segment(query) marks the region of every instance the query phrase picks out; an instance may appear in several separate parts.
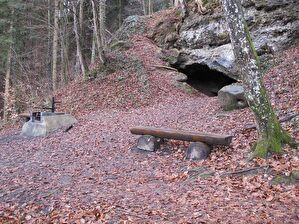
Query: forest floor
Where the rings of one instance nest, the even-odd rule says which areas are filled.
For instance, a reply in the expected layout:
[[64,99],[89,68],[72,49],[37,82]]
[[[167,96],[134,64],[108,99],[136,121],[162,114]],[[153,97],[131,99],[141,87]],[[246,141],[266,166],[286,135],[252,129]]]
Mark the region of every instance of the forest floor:
[[[13,128],[0,131],[0,223],[299,223],[299,190],[298,185],[275,184],[271,181],[276,173],[288,175],[293,171],[299,169],[298,151],[285,146],[286,154],[265,160],[259,159],[247,162],[250,149],[256,138],[256,130],[245,130],[246,126],[255,123],[252,114],[248,108],[230,112],[223,112],[216,97],[209,97],[197,92],[191,92],[175,82],[174,72],[151,67],[155,64],[164,64],[159,57],[160,50],[151,40],[142,36],[134,36],[134,46],[126,52],[141,60],[148,78],[145,83],[142,74],[132,73],[128,74],[116,72],[102,80],[84,81],[71,84],[58,94],[66,107],[61,109],[74,113],[79,122],[67,132],[60,130],[46,137],[28,138],[19,136],[20,129]],[[130,134],[129,128],[137,125],[146,125],[208,132],[233,134],[233,142],[229,147],[216,146],[206,161],[188,161],[184,159],[187,142],[169,141],[157,153],[142,153],[132,149],[137,137]],[[299,64],[299,48],[287,50],[283,55],[283,60],[266,74],[265,82],[278,115],[282,117],[293,112],[299,112],[298,80]],[[282,124],[298,142],[299,138],[298,118]],[[232,172],[260,166],[264,168],[237,174]],[[146,85],[147,92],[140,92],[142,85]]]

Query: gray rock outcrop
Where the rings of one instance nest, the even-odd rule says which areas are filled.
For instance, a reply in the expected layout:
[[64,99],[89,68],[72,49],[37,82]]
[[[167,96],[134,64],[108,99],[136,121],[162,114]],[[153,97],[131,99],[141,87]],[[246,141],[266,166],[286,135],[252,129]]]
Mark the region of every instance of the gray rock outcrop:
[[218,95],[218,99],[221,104],[221,105],[224,110],[228,110],[241,109],[247,107],[248,105],[244,95],[244,89],[242,85],[235,83],[234,84],[228,85],[219,90]]
[[[237,65],[235,63],[226,22],[221,9],[215,12],[202,15],[191,11],[190,14],[181,25],[179,31],[175,29],[175,23],[172,28],[168,32],[164,30],[164,39],[156,33],[162,34],[162,29],[160,32],[158,28],[164,26],[157,26],[153,36],[159,44],[169,48],[178,48],[180,52],[177,58],[176,62],[171,62],[175,67],[183,69],[189,65],[195,64],[207,65],[210,69],[219,71],[232,78],[237,79],[239,78]],[[245,16],[256,50],[262,61],[267,61],[273,53],[289,47],[293,44],[298,42],[299,34],[299,1],[295,0],[243,0],[242,3],[244,7]],[[173,43],[164,43],[160,40],[167,40],[166,37],[171,35],[171,30],[178,33],[178,39]],[[160,37],[157,39],[154,37]]]

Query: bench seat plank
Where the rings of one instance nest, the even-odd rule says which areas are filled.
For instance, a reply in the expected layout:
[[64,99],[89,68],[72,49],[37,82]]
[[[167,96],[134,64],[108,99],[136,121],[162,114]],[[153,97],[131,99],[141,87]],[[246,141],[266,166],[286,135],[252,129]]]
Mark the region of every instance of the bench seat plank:
[[224,135],[209,133],[194,132],[190,131],[173,129],[158,128],[152,127],[147,127],[137,126],[139,127],[134,127],[130,129],[131,134],[142,135],[149,135],[161,138],[164,138],[178,140],[194,142],[204,142],[210,145],[228,145],[230,144],[232,140],[232,136],[230,135]]

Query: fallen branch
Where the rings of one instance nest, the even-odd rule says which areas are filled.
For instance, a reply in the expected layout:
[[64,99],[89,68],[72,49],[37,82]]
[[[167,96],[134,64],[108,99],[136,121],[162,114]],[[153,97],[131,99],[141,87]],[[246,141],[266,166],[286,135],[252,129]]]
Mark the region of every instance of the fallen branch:
[[66,127],[64,131],[65,132],[67,132],[75,126],[71,125],[67,127]]
[[[298,116],[299,116],[299,113],[293,113],[295,114],[291,114],[279,119],[279,122],[282,123],[290,120]],[[256,129],[256,125],[254,124],[246,126],[244,130],[255,129]]]
[[156,68],[160,68],[169,70],[178,72],[178,70],[174,68],[168,66],[158,65],[151,65]]
[[228,172],[220,174],[220,176],[231,176],[245,174],[249,172],[256,171],[262,169],[267,169],[265,170],[269,169],[270,166],[268,165],[264,166],[262,166],[249,168],[235,171],[231,172]]

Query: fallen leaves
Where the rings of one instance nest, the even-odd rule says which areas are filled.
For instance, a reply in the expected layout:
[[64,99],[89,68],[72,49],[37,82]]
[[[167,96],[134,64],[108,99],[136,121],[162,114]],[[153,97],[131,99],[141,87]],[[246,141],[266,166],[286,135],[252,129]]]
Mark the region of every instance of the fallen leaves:
[[[17,223],[94,223],[98,222],[143,223],[233,223],[237,222],[258,223],[296,223],[298,219],[298,204],[299,190],[297,185],[272,185],[270,181],[277,172],[288,175],[299,168],[298,154],[292,149],[287,147],[288,155],[276,156],[267,160],[257,159],[247,163],[247,157],[253,142],[256,140],[256,132],[252,130],[243,131],[246,124],[253,123],[254,119],[248,109],[229,112],[227,116],[218,117],[222,111],[216,98],[210,98],[199,93],[191,94],[187,93],[176,85],[171,72],[162,70],[152,70],[150,64],[163,64],[158,55],[159,50],[147,37],[135,36],[135,46],[128,52],[141,60],[148,76],[149,92],[143,99],[144,104],[128,104],[128,102],[138,102],[142,98],[137,97],[140,81],[137,74],[115,74],[100,82],[75,82],[60,92],[66,104],[77,116],[80,122],[68,132],[58,131],[47,137],[31,139],[18,137],[14,129],[0,131],[0,222]],[[230,134],[235,135],[230,147],[216,146],[207,161],[186,161],[184,153],[188,143],[177,141],[167,141],[157,153],[143,154],[129,151],[136,139],[129,132],[129,126],[146,125]],[[286,52],[285,62],[272,70],[266,75],[266,84],[271,92],[271,96],[280,115],[290,110],[298,112],[299,106],[296,87],[298,72],[298,63],[292,63],[286,69],[286,64],[292,61],[299,50],[294,49]],[[259,166],[269,166],[271,171],[234,176],[221,176],[221,174]],[[290,121],[283,125],[297,140],[299,136],[298,128]],[[119,75],[126,78],[116,81]],[[167,154],[163,154],[163,149],[167,150]]]

